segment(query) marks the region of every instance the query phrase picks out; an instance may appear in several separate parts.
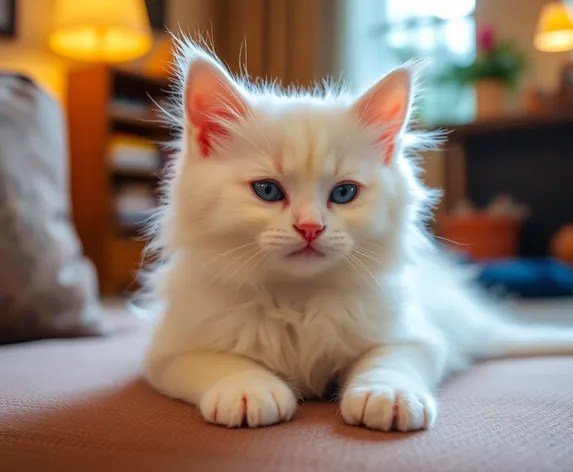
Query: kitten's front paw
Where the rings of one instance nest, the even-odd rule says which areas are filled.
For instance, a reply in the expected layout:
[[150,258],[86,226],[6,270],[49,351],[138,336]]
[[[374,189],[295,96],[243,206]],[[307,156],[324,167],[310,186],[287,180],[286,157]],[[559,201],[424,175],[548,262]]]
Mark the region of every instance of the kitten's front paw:
[[238,427],[245,424],[251,427],[265,426],[290,420],[296,410],[297,400],[291,389],[281,380],[266,373],[262,375],[250,373],[232,376],[222,380],[208,390],[200,401],[199,408],[204,418],[209,422],[230,427]]
[[341,414],[347,423],[353,425],[363,425],[369,428],[384,431],[389,431],[393,429],[404,432],[430,428],[433,424],[437,415],[436,401],[427,393],[414,389],[398,388],[389,384],[381,384],[362,386],[351,386],[344,392],[341,402]]

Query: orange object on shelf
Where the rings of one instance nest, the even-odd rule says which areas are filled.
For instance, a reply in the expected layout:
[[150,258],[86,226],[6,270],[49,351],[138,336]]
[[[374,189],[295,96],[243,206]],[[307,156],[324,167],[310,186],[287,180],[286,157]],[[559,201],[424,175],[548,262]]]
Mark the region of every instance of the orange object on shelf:
[[552,238],[550,244],[550,251],[552,255],[558,259],[570,264],[573,265],[573,223],[569,223],[558,230]]
[[440,223],[439,234],[451,248],[459,252],[463,252],[473,260],[487,260],[511,257],[516,257],[518,250],[518,239],[522,224],[520,219],[511,218],[487,214],[473,214],[460,216],[445,216]]

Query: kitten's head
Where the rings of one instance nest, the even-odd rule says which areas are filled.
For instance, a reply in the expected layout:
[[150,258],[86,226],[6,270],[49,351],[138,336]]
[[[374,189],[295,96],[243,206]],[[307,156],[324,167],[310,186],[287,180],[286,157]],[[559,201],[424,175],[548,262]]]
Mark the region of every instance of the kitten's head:
[[176,163],[162,231],[172,250],[192,250],[204,264],[195,270],[242,283],[261,283],[265,281],[335,276],[355,271],[368,277],[367,272],[377,272],[395,263],[412,195],[418,190],[410,166],[402,156],[403,137],[411,110],[412,92],[412,74],[408,68],[397,69],[382,79],[363,95],[355,98],[339,91],[328,91],[322,94],[283,93],[268,87],[259,88],[233,79],[216,60],[193,46],[186,50],[181,103],[185,122],[181,154]]

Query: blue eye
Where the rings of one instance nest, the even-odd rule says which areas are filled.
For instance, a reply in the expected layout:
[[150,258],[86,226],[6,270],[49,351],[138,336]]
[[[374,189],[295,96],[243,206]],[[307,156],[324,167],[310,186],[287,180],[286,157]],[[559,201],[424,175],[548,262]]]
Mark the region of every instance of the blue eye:
[[345,184],[340,184],[334,187],[331,192],[329,198],[332,203],[339,204],[346,204],[354,200],[358,193],[358,189],[357,185],[349,183],[343,183]]
[[263,200],[269,202],[273,202],[280,201],[284,200],[284,195],[282,190],[276,182],[270,181],[256,181],[251,184],[253,190],[258,197]]

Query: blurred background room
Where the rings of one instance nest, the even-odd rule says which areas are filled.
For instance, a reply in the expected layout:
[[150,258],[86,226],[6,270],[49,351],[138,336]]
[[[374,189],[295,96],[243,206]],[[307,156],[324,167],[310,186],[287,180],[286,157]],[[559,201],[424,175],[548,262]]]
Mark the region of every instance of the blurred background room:
[[170,90],[172,38],[165,31],[204,37],[235,74],[246,64],[252,80],[276,78],[283,84],[309,85],[328,76],[345,80],[351,90],[365,89],[384,73],[412,58],[422,58],[427,64],[423,78],[423,95],[418,107],[416,128],[448,130],[448,140],[437,150],[423,153],[424,178],[428,185],[445,189],[432,229],[441,241],[474,262],[502,261],[522,264],[573,263],[573,167],[571,134],[573,130],[573,24],[565,2],[536,0],[223,0],[0,0],[0,70],[4,77],[18,73],[55,101],[63,116],[62,127],[40,131],[63,140],[62,155],[49,155],[46,166],[63,159],[66,184],[69,188],[70,227],[77,233],[87,264],[94,264],[99,294],[112,297],[134,292],[145,239],[140,229],[155,207],[163,166],[174,156],[164,144],[174,136],[159,112]]
[[440,418],[434,430],[423,434],[380,433],[343,426],[337,402],[307,402],[289,425],[252,430],[218,429],[204,423],[193,408],[154,393],[140,376],[148,332],[141,310],[126,303],[138,288],[136,275],[144,260],[144,225],[156,207],[165,166],[178,156],[166,145],[176,134],[160,114],[171,92],[172,35],[204,38],[234,74],[244,73],[245,63],[252,80],[278,80],[283,85],[311,86],[325,77],[344,80],[357,93],[403,62],[416,58],[427,62],[413,128],[447,133],[441,147],[421,153],[424,181],[445,191],[428,230],[467,267],[467,275],[508,303],[520,319],[572,324],[573,312],[573,1],[521,0],[0,0],[0,471],[324,471],[509,471],[573,471],[571,359],[565,356],[484,363],[440,388]]

